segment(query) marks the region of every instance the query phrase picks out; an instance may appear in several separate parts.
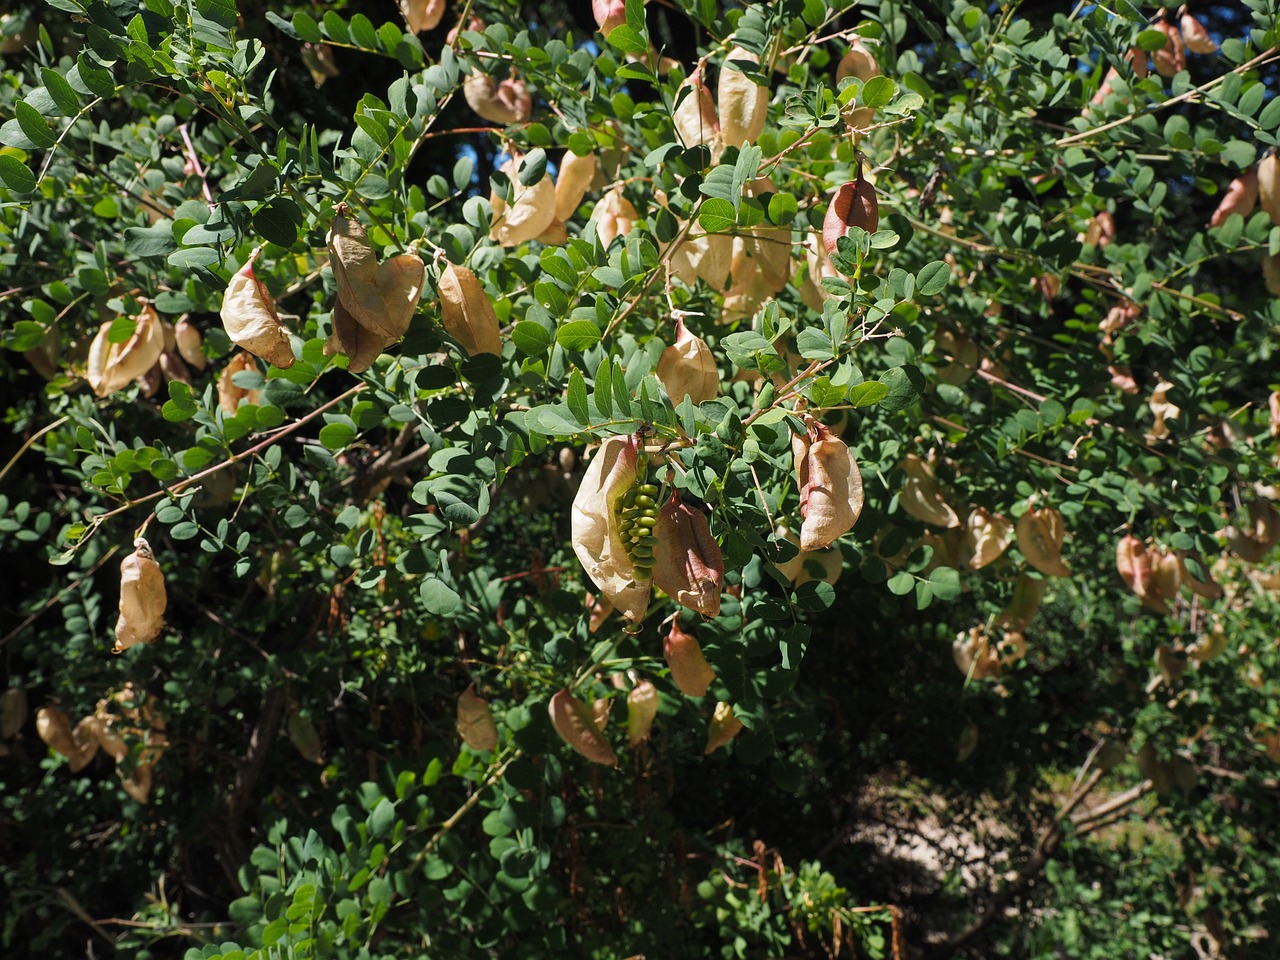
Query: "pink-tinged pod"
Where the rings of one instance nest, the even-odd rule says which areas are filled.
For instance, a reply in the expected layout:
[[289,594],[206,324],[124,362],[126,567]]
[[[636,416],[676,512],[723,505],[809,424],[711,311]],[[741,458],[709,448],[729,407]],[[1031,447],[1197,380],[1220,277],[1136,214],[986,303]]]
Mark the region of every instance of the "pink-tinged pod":
[[1257,168],[1251,167],[1230,183],[1219,204],[1212,215],[1209,223],[1209,227],[1219,227],[1234,213],[1246,218],[1251,215],[1259,201],[1259,184]]
[[662,590],[682,605],[706,617],[715,617],[719,614],[721,589],[724,575],[724,562],[718,543],[711,534],[705,514],[683,502],[678,492],[673,490],[670,499],[661,507],[654,531],[657,541],[653,549],[653,581]]
[[656,374],[674,405],[678,406],[686,396],[696,405],[713,398],[719,394],[720,376],[714,356],[706,342],[686,328],[682,319],[678,319],[676,329],[676,343],[665,348],[659,359]]
[[1219,48],[1217,43],[1210,36],[1200,21],[1189,13],[1183,13],[1180,19],[1180,26],[1183,41],[1187,49],[1194,53],[1201,54],[1211,54],[1217,52]]
[[558,735],[571,747],[590,761],[615,768],[618,762],[615,752],[597,726],[592,710],[572,695],[568,689],[561,689],[549,700],[548,709],[552,724]]
[[134,541],[135,549],[121,564],[119,615],[115,628],[116,642],[112,652],[119,653],[138,643],[151,643],[158,637],[165,624],[164,613],[168,604],[163,574],[146,540],[140,537]]
[[592,8],[594,16],[601,34],[607,37],[610,31],[626,23],[625,0],[592,0]]
[[704,697],[710,685],[716,679],[716,673],[704,657],[700,645],[694,636],[681,630],[678,616],[673,619],[670,631],[664,640],[664,655],[671,672],[672,680],[680,691],[687,696]]
[[257,252],[233,277],[226,288],[220,313],[224,327],[231,340],[246,351],[282,369],[292,366],[295,359],[293,355],[288,332],[279,318],[274,300],[252,270]]
[[648,739],[659,708],[659,696],[656,688],[649,680],[642,680],[636,684],[628,694],[627,701],[628,710],[627,722],[629,745],[633,748]]
[[853,527],[861,513],[864,501],[862,479],[855,458],[843,440],[833,435],[824,424],[811,417],[805,416],[806,434],[792,437],[792,452],[800,491],[802,524],[800,535],[801,551],[810,552],[824,549]]
[[640,440],[637,436],[608,438],[598,448],[587,467],[571,508],[571,529],[574,550],[588,575],[603,595],[628,621],[639,622],[647,610],[651,589],[650,581],[639,577],[622,537],[621,526],[622,499],[637,481]]
[[1163,20],[1152,24],[1153,29],[1163,32],[1167,39],[1165,45],[1151,54],[1151,63],[1162,77],[1172,78],[1179,72],[1186,69],[1186,60],[1184,43],[1179,29],[1174,25]]
[[446,0],[400,0],[399,5],[401,13],[410,32],[415,34],[431,30],[438,26],[442,19],[445,12]]
[[467,76],[463,83],[464,98],[473,111],[482,118],[491,122],[504,125],[527,122],[532,113],[532,99],[523,81],[513,78],[505,79],[500,83],[484,72],[477,70]]
[[356,219],[348,217],[345,206],[340,205],[328,233],[328,247],[339,299],[350,315],[358,324],[373,333],[392,341],[402,337],[408,329],[422,291],[425,279],[425,265],[417,253],[412,251],[394,256],[379,264],[373,247],[362,224]]
[[873,185],[866,180],[860,168],[857,178],[842,185],[838,188],[825,215],[822,234],[824,247],[828,255],[836,251],[838,238],[846,235],[851,227],[859,227],[873,234],[878,228],[879,218],[878,203]]

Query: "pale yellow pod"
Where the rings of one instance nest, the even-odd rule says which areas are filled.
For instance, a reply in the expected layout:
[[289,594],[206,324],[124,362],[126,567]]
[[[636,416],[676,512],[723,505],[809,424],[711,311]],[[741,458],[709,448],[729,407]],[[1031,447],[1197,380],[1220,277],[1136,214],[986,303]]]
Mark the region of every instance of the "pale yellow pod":
[[717,89],[717,103],[721,138],[725,146],[739,146],[757,140],[762,132],[767,118],[769,94],[768,88],[756,83],[731,65],[732,60],[758,64],[758,56],[740,47],[733,47],[721,68]]
[[656,374],[674,405],[678,407],[686,396],[696,405],[716,397],[719,393],[720,377],[718,368],[710,348],[703,339],[688,331],[682,319],[677,321],[677,336],[674,344],[665,348],[659,359]]
[[628,710],[627,721],[629,745],[633,748],[648,739],[659,708],[659,696],[656,688],[649,680],[642,680],[633,687],[627,698]]
[[221,318],[228,336],[241,348],[275,366],[283,369],[292,366],[295,361],[288,332],[279,318],[275,303],[263,284],[256,277],[252,268],[256,254],[232,278],[225,290],[221,310]]
[[622,538],[620,512],[622,500],[637,478],[639,440],[635,437],[616,436],[603,441],[589,463],[571,507],[571,532],[574,551],[588,575],[602,593],[627,620],[637,622],[643,619],[650,599],[651,585],[649,579],[640,579]]
[[441,21],[445,12],[446,0],[399,0],[400,11],[410,32],[419,33],[434,29]]
[[488,701],[477,695],[472,684],[458,697],[456,726],[459,735],[468,746],[475,750],[490,751],[497,747],[499,740],[498,731]]
[[720,133],[715,104],[710,91],[702,80],[701,67],[686,79],[677,95],[678,102],[673,113],[673,120],[678,139],[686,149],[699,145],[711,146],[713,160],[718,156],[720,145]]
[[733,237],[725,234],[707,234],[695,228],[682,241],[671,256],[669,266],[672,274],[691,288],[699,278],[717,292],[723,291],[730,275],[733,253]]
[[732,707],[728,702],[717,702],[709,727],[707,741],[704,751],[704,755],[709,755],[730,742],[744,727],[743,723],[735,715]]
[[116,642],[112,652],[119,653],[138,643],[151,643],[158,637],[165,624],[164,615],[168,603],[163,574],[146,540],[140,537],[134,541],[135,549],[121,564],[119,614],[115,630]]
[[36,711],[36,726],[37,734],[45,744],[60,754],[69,758],[76,756],[78,751],[73,739],[70,719],[66,712],[57,707],[45,706]]
[[640,217],[633,204],[623,195],[620,183],[604,194],[593,211],[591,219],[596,223],[597,234],[603,247],[607,250],[617,236],[625,236],[633,230]]
[[568,222],[575,214],[591,184],[599,171],[599,164],[595,153],[579,156],[570,150],[566,150],[560,165],[555,184],[555,219],[563,223]]
[[123,343],[113,343],[108,339],[112,323],[103,324],[91,344],[86,369],[86,378],[97,397],[105,397],[129,384],[133,380],[146,374],[155,367],[164,349],[164,333],[161,319],[150,304],[145,304],[136,319],[134,333]]
[[1258,200],[1262,208],[1270,217],[1274,224],[1280,224],[1280,156],[1271,151],[1257,165]]
[[494,307],[478,277],[470,269],[449,263],[442,272],[438,285],[441,307],[441,321],[446,332],[461,345],[468,356],[486,353],[500,356],[502,349],[500,326]]

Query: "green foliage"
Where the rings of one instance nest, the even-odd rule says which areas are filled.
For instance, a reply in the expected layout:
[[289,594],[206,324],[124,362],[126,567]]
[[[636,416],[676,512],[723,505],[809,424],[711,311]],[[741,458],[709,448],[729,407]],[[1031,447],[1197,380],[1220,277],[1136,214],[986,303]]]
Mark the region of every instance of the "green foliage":
[[[1276,931],[1275,764],[1280,757],[1275,496],[1279,232],[1268,210],[1242,210],[1206,226],[1227,185],[1279,147],[1280,110],[1265,81],[1276,43],[1276,12],[1266,0],[1203,12],[1222,48],[1169,77],[1135,71],[1133,53],[1165,50],[1155,5],[1071,10],[795,0],[725,7],[703,0],[626,4],[607,39],[571,4],[472,3],[415,35],[384,4],[280,5],[260,16],[227,0],[49,0],[0,18],[6,72],[0,79],[0,368],[11,435],[0,474],[0,547],[11,560],[1,648],[9,689],[0,755],[0,941],[7,955],[52,956],[96,944],[138,957],[893,956],[906,944],[956,956],[1181,955],[1200,948],[1260,957]],[[725,564],[717,617],[682,616],[716,675],[705,698],[682,695],[660,650],[680,605],[660,590],[635,624],[608,613],[573,549],[573,501],[596,444],[622,434],[643,442],[651,482],[704,516]],[[359,372],[328,235],[342,215],[363,223],[378,261],[417,252],[426,264],[411,324]],[[803,446],[828,434],[862,472],[860,516],[827,552],[796,548],[822,494],[798,475]],[[122,558],[145,535],[167,582],[167,626],[156,642],[110,656]],[[220,315],[228,282],[247,265],[278,313],[295,361],[283,369],[238,350]],[[754,143],[699,139],[697,64],[710,91],[724,75],[765,87],[767,118]],[[439,288],[447,263],[473,270],[502,329],[501,355],[466,350]],[[620,768],[594,767],[559,740],[546,705],[564,688],[594,708]],[[504,241],[574,156],[594,158],[600,173],[529,240]],[[665,366],[678,323],[708,348],[716,396],[672,396]],[[1070,576],[1053,576],[1018,520],[1048,507],[1060,512]],[[864,175],[874,180],[879,223],[824,226],[837,188]],[[458,694],[470,687],[490,705],[497,746],[459,745]],[[649,741],[624,746],[628,693],[649,680],[661,703]],[[93,389],[138,352],[156,323],[170,338],[153,368],[119,389]],[[105,748],[82,765],[47,733],[53,706]],[[1125,534],[1147,542],[1155,563],[1122,580],[1115,550]],[[855,36],[873,53],[882,76],[836,76]],[[486,83],[513,118],[483,122],[469,106]],[[742,731],[704,756],[729,707]]]

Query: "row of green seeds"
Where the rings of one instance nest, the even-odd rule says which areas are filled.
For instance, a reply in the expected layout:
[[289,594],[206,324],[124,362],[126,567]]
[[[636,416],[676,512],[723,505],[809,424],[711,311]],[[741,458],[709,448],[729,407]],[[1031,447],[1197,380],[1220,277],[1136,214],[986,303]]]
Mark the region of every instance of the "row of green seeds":
[[624,496],[620,530],[622,540],[629,556],[634,565],[636,578],[648,581],[652,576],[654,547],[657,541],[654,531],[658,516],[657,498],[659,491],[658,486],[650,483],[641,483],[631,488]]

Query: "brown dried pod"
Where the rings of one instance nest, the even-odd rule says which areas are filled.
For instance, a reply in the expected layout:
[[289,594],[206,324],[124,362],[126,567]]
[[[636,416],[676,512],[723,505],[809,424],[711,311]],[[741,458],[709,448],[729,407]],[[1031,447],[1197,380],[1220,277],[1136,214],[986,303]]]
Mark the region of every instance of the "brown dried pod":
[[98,703],[93,719],[94,725],[94,731],[101,748],[112,757],[114,761],[118,763],[126,757],[129,751],[128,746],[124,738],[116,728],[116,717],[110,710],[109,701],[104,699]]
[[441,308],[441,322],[446,332],[461,345],[468,356],[486,353],[500,356],[502,351],[500,325],[492,303],[479,278],[468,268],[448,263],[442,272],[438,285]]
[[677,616],[673,618],[671,627],[664,641],[664,655],[671,672],[672,681],[682,693],[688,696],[703,697],[716,677],[716,673],[704,657],[700,645],[694,636],[682,630]]
[[141,804],[147,804],[153,781],[152,765],[148,763],[139,763],[127,779],[121,773],[121,784],[125,791],[132,799]]
[[613,701],[607,697],[602,697],[593,701],[590,708],[592,720],[597,730],[603,734],[607,732],[608,719],[612,706]]
[[721,67],[716,95],[721,139],[725,146],[739,146],[758,139],[764,128],[768,111],[769,88],[758,84],[735,67],[735,62],[755,66],[760,62],[756,55],[736,45],[729,53]]
[[1094,215],[1090,220],[1082,237],[1084,244],[1101,248],[1110,244],[1115,239],[1116,229],[1114,217],[1109,211],[1103,210]]
[[400,11],[410,32],[415,34],[431,30],[438,26],[443,17],[446,5],[445,0],[399,0]]
[[712,95],[702,78],[702,67],[700,63],[677,91],[677,105],[673,113],[673,120],[678,139],[686,149],[699,145],[711,146],[713,161],[721,147],[719,125]]
[[66,712],[57,707],[44,706],[36,711],[36,730],[42,741],[53,750],[66,757],[73,758],[78,755],[79,750],[74,741],[70,719]]
[[163,382],[163,375],[159,362],[149,370],[137,378],[137,383],[144,398],[151,398],[156,394]]
[[836,251],[838,238],[846,235],[851,227],[859,227],[872,234],[878,229],[879,213],[874,186],[866,179],[860,167],[857,178],[842,185],[838,188],[824,218],[822,234],[824,248],[829,255]]
[[220,375],[217,390],[221,409],[229,415],[234,415],[242,401],[257,405],[260,400],[260,391],[256,389],[247,389],[236,384],[233,378],[237,373],[246,372],[260,373],[259,369],[253,356],[245,352],[239,352],[232,357]]
[[281,322],[273,299],[253,271],[253,263],[257,256],[256,252],[232,278],[225,291],[221,311],[221,319],[228,335],[241,348],[282,369],[292,366],[295,361],[288,332]]
[[978,680],[997,678],[1002,674],[1003,667],[999,649],[982,627],[974,627],[958,633],[952,647],[953,659],[960,672],[969,679]]
[[20,687],[9,687],[0,698],[0,739],[9,739],[15,736],[26,721],[27,709],[27,697],[24,689]]
[[1186,60],[1184,43],[1179,28],[1166,21],[1162,20],[1152,24],[1152,28],[1164,33],[1167,39],[1162,47],[1151,54],[1152,64],[1160,75],[1167,78],[1172,78],[1179,72],[1186,69]]
[[134,540],[135,550],[121,563],[121,576],[119,614],[115,629],[116,641],[112,653],[119,653],[138,643],[151,643],[158,637],[165,624],[164,615],[167,599],[163,574],[146,540],[140,537]]
[[724,573],[724,563],[718,543],[711,534],[705,514],[683,502],[678,492],[673,490],[670,498],[660,509],[654,532],[658,540],[653,549],[653,583],[682,605],[706,617],[716,617],[719,613],[721,592]]
[[185,362],[197,370],[202,371],[206,368],[208,360],[203,351],[203,341],[201,333],[197,327],[184,317],[179,320],[174,330],[174,337],[177,349],[180,355]]
[[1020,632],[1025,631],[1037,614],[1048,585],[1047,579],[1022,573],[1015,585],[1013,595],[1009,603],[997,619],[997,624],[1010,630]]
[[1016,536],[1018,547],[1033,568],[1047,576],[1069,577],[1072,573],[1060,557],[1065,533],[1065,527],[1061,513],[1057,509],[1047,507],[1042,509],[1029,508],[1018,520],[1016,526]]
[[349,312],[339,297],[334,304],[331,336],[325,347],[326,354],[341,353],[348,357],[348,370],[353,373],[362,373],[370,367],[388,346],[396,342],[398,338],[384,336],[361,325]]
[[621,184],[617,184],[603,195],[593,210],[591,219],[596,225],[596,230],[602,247],[607,249],[616,237],[625,236],[633,230],[640,216],[635,207],[622,193]]
[[491,122],[504,125],[527,122],[532,113],[532,99],[523,81],[509,78],[499,83],[492,77],[477,69],[467,77],[463,85],[464,97],[472,110],[482,118]]
[[1251,563],[1260,563],[1280,539],[1280,516],[1269,503],[1259,500],[1249,502],[1247,509],[1248,522],[1239,526],[1233,525],[1224,529],[1228,549],[1245,561]]
[[1167,615],[1172,612],[1169,604],[1177,595],[1181,580],[1183,568],[1180,558],[1174,553],[1162,545],[1157,544],[1147,551],[1150,558],[1151,574],[1145,594],[1141,595],[1143,606],[1156,612]]
[[649,680],[642,680],[636,684],[628,694],[627,701],[628,709],[627,722],[629,745],[633,748],[648,739],[659,708],[659,696],[656,688]]
[[730,742],[744,727],[743,723],[735,715],[732,707],[729,703],[721,701],[716,704],[711,721],[709,725],[707,742],[704,751],[704,755],[709,755]]
[[587,592],[586,601],[589,633],[595,634],[615,609],[611,601],[603,595],[597,595]]
[[856,460],[846,444],[819,421],[806,415],[804,420],[808,433],[790,438],[800,494],[802,522],[800,538],[802,551],[811,552],[824,549],[853,527],[861,512],[864,501],[862,479]]
[[421,294],[425,278],[425,265],[417,253],[412,251],[394,256],[379,264],[364,227],[359,221],[349,217],[346,205],[339,205],[328,235],[327,242],[339,299],[353,319],[368,330],[385,338],[398,339],[407,331]]
[[723,291],[730,274],[733,249],[733,237],[723,234],[707,234],[696,228],[690,231],[674,252],[669,263],[670,273],[692,288],[699,278],[717,292]]
[[905,512],[911,516],[924,522],[945,528],[958,527],[960,523],[958,516],[945,499],[931,467],[919,457],[913,454],[903,459],[901,466],[907,476],[899,495],[899,501]]
[[91,715],[83,718],[79,721],[72,731],[72,740],[76,750],[75,754],[69,757],[69,768],[72,773],[78,772],[86,767],[97,754],[100,745],[98,741],[96,719]]
[[1130,534],[1124,537],[1117,543],[1116,560],[1117,569],[1122,579],[1131,591],[1140,597],[1146,596],[1151,577],[1151,560],[1142,541]]
[[1258,199],[1262,208],[1269,216],[1274,224],[1280,224],[1280,155],[1270,151],[1255,167],[1258,190]]
[[329,44],[304,42],[302,46],[301,55],[304,64],[307,68],[316,89],[322,87],[328,80],[339,76],[339,70],[335,61],[332,48]]
[[[746,254],[754,264],[753,274],[762,293],[772,296],[780,292],[786,285],[790,277],[792,247],[790,227],[769,227],[762,224],[753,227],[742,239]],[[772,195],[777,193],[777,186],[768,177],[759,177],[745,185],[744,195],[759,200],[766,209]]]
[[1210,227],[1219,227],[1234,213],[1246,218],[1254,211],[1259,199],[1259,181],[1256,167],[1251,167],[1238,177],[1232,180],[1208,223]]
[[606,439],[596,451],[588,466],[572,504],[571,517],[573,548],[586,572],[602,593],[628,621],[639,622],[647,609],[651,591],[650,580],[640,578],[622,537],[621,522],[622,500],[637,481],[640,438],[620,436]]
[[1182,39],[1187,49],[1194,53],[1201,54],[1211,54],[1217,52],[1219,48],[1217,43],[1210,36],[1200,21],[1190,13],[1184,12],[1180,19],[1180,24]]
[[617,756],[608,741],[597,727],[592,710],[572,695],[567,688],[556,692],[549,701],[548,708],[552,724],[558,735],[571,747],[590,761],[613,767],[617,766]]
[[499,740],[498,731],[488,701],[476,694],[473,683],[458,697],[456,727],[461,738],[472,750],[491,751],[497,747]]
[[494,218],[491,225],[490,238],[506,248],[540,237],[555,221],[557,204],[554,181],[546,175],[532,185],[523,185],[518,176],[520,164],[513,159],[503,166],[502,170],[509,177],[513,190],[510,204],[495,192],[489,196]]
[[164,333],[161,319],[152,306],[147,302],[136,318],[134,331],[128,339],[120,343],[112,343],[109,338],[113,323],[102,324],[90,347],[86,370],[86,378],[97,397],[105,397],[124,387],[156,366],[164,349]]
[[720,374],[711,350],[704,340],[689,331],[685,326],[682,318],[676,318],[676,343],[665,348],[658,361],[656,374],[674,405],[678,407],[686,396],[696,405],[713,398],[719,394]]
[[1147,434],[1148,439],[1152,441],[1169,438],[1171,434],[1167,421],[1173,419],[1179,419],[1182,414],[1182,409],[1168,400],[1168,393],[1175,385],[1161,378],[1154,389],[1148,403],[1154,417],[1153,425]]
[[1143,79],[1149,76],[1150,68],[1150,64],[1147,54],[1140,48],[1134,45],[1129,51],[1126,57],[1130,62],[1136,77]]
[[555,183],[555,219],[563,223],[569,221],[577,211],[585,195],[599,172],[599,162],[594,152],[581,157],[570,150],[566,150],[561,160]]
[[1002,555],[1012,542],[1014,530],[1012,523],[1001,514],[992,514],[985,508],[977,508],[971,512],[965,522],[961,550],[962,563],[967,569],[978,570],[992,563]]

